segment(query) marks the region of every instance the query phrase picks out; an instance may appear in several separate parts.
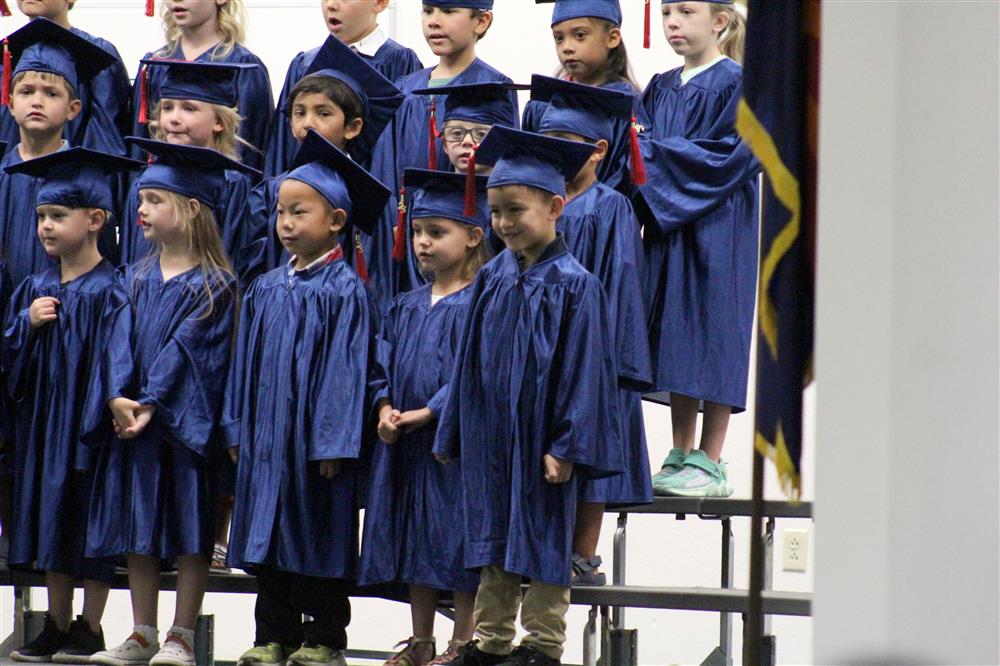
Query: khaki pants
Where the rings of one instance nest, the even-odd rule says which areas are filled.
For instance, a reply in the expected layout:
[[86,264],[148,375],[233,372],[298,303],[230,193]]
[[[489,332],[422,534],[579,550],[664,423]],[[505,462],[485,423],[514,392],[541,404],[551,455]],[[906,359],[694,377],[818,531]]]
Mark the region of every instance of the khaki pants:
[[512,651],[516,632],[515,622],[520,604],[521,624],[527,634],[521,644],[535,649],[553,659],[561,659],[566,638],[566,616],[570,600],[570,588],[533,581],[521,600],[521,575],[507,572],[495,565],[483,568],[475,604],[474,617],[476,637],[481,641],[479,648],[488,653],[506,655]]

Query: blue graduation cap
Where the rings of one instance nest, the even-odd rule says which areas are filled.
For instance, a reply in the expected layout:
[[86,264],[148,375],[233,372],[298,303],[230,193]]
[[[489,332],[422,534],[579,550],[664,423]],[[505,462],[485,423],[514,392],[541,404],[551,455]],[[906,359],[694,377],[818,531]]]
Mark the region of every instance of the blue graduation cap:
[[100,47],[47,19],[40,17],[32,20],[25,26],[7,36],[4,42],[4,68],[2,84],[2,102],[5,106],[10,100],[11,81],[19,73],[29,71],[51,73],[64,78],[71,88],[79,94],[79,84],[89,81],[101,71],[115,62],[115,57]]
[[451,120],[457,120],[488,125],[515,126],[518,119],[518,109],[516,104],[511,98],[510,91],[530,89],[527,85],[498,82],[484,82],[482,83],[466,84],[417,89],[411,92],[418,95],[445,95],[444,109],[441,115],[442,123]]
[[604,139],[610,141],[614,133],[615,122],[630,122],[633,112],[633,95],[622,91],[587,85],[539,75],[532,75],[531,99],[548,103],[537,130],[540,134],[552,131],[571,132],[593,141]]
[[349,47],[334,36],[329,35],[305,71],[303,76],[316,75],[332,77],[344,83],[358,98],[362,105],[364,126],[360,135],[349,142],[347,151],[359,161],[365,161],[371,153],[376,141],[395,114],[404,99],[403,93],[389,80]]
[[407,168],[404,172],[403,183],[406,188],[413,188],[409,206],[410,218],[415,219],[438,217],[454,220],[461,223],[487,229],[491,221],[491,214],[488,206],[487,195],[488,178],[484,176],[473,176],[471,192],[467,187],[469,181],[464,174],[421,169]]
[[282,180],[291,179],[305,183],[321,194],[333,207],[345,210],[348,216],[347,222],[371,235],[390,196],[390,190],[346,154],[316,132],[309,130],[292,163],[291,168]]
[[260,172],[209,148],[175,144],[140,137],[128,136],[126,142],[156,156],[157,160],[148,166],[139,178],[139,189],[154,188],[162,189],[177,193],[183,196],[197,199],[214,210],[218,208],[224,196],[226,185],[225,170],[236,170],[258,179]]
[[422,4],[424,5],[445,8],[467,8],[481,10],[485,11],[493,9],[494,0],[423,0]]
[[523,185],[543,190],[565,197],[565,182],[574,178],[594,152],[594,147],[588,144],[497,126],[492,129],[478,149],[477,158],[480,163],[494,166],[493,171],[489,177],[488,188],[509,185]]
[[[535,0],[536,4],[554,4],[551,22],[553,26],[564,21],[581,18],[596,18],[608,21],[616,26],[620,26],[622,22],[622,13],[619,0]],[[648,1],[646,5],[648,10]]]
[[252,63],[233,63],[188,61],[150,58],[139,61],[143,66],[161,67],[165,69],[165,73],[159,84],[158,99],[191,99],[236,108],[239,99],[238,78],[241,71],[260,66]]
[[78,147],[74,147],[6,167],[6,173],[19,173],[43,179],[36,193],[35,206],[47,204],[65,206],[71,208],[99,208],[105,210],[114,210],[115,204],[112,187],[112,176],[117,173],[136,170],[146,166],[143,162],[111,154]]

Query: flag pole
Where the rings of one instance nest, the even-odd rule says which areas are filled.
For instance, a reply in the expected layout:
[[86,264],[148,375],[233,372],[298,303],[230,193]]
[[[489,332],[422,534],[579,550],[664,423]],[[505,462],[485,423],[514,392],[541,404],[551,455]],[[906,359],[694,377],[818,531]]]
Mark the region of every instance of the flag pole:
[[764,568],[765,564],[763,541],[764,481],[764,456],[753,446],[753,467],[750,538],[749,603],[744,625],[743,664],[758,666],[763,663],[763,641],[764,619],[762,608],[762,594],[765,576]]

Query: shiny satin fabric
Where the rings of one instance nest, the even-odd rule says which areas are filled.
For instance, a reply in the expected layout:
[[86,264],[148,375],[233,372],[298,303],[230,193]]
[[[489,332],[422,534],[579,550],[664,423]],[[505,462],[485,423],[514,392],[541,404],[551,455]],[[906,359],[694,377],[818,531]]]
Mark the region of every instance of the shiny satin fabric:
[[648,321],[656,391],[667,391],[726,405],[739,412],[745,409],[758,254],[757,175],[760,167],[734,130],[735,112],[741,93],[742,69],[726,58],[682,85],[679,68],[653,77],[642,98],[652,125],[639,139],[647,165],[648,183],[640,188],[635,203],[644,227]]

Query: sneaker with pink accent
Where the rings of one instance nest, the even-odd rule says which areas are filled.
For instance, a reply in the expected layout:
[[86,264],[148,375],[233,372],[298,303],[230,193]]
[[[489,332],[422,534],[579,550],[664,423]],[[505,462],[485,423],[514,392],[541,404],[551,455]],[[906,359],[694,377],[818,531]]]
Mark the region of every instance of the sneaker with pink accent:
[[161,648],[149,661],[149,666],[196,666],[196,662],[193,648],[183,636],[170,632],[166,637]]
[[150,659],[158,653],[159,645],[155,640],[151,642],[139,632],[135,631],[120,645],[114,648],[96,653],[90,657],[90,664],[102,664],[106,666],[144,666],[150,663]]

